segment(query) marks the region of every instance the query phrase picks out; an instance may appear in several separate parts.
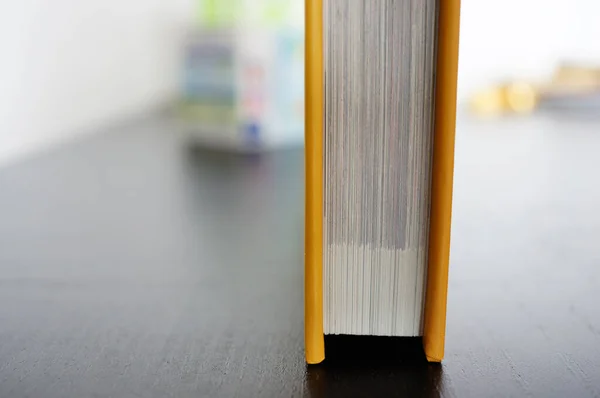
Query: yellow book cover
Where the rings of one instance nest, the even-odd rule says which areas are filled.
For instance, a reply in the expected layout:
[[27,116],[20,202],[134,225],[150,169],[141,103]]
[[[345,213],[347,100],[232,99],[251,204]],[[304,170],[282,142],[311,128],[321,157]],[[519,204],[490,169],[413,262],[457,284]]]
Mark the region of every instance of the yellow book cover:
[[[428,255],[425,296],[425,306],[423,314],[423,341],[425,355],[430,362],[439,362],[443,359],[444,353],[452,197],[456,108],[460,0],[437,0],[437,48],[434,102],[435,100],[431,185],[431,194]],[[316,364],[325,360],[323,308],[323,204],[324,159],[323,128],[325,114],[324,101],[324,3],[330,0],[305,0],[306,35],[305,104],[306,185],[305,218],[305,341],[306,360],[308,364]]]

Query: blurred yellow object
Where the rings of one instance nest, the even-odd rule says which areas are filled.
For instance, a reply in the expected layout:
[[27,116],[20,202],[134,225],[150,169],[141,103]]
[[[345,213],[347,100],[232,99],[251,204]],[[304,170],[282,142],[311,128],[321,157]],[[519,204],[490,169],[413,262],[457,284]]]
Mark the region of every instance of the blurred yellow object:
[[472,111],[480,115],[494,115],[502,113],[506,107],[506,101],[504,91],[504,87],[500,86],[492,87],[483,90],[477,93],[472,97],[470,105]]
[[500,84],[478,91],[471,97],[470,108],[473,113],[482,116],[498,115],[508,113],[530,114],[542,103],[558,99],[563,100],[581,98],[587,95],[600,92],[600,68],[585,67],[573,65],[563,65],[558,67],[549,81],[537,83],[518,81]]
[[574,84],[585,86],[586,85],[598,85],[600,81],[600,68],[580,66],[569,64],[564,64],[557,68],[552,78],[553,83]]
[[500,85],[488,88],[477,93],[471,98],[471,110],[480,115],[497,115],[508,111],[518,113],[529,113],[535,109],[537,99],[536,88],[531,84],[520,82],[515,83]]
[[535,109],[537,101],[537,95],[536,90],[533,85],[526,83],[515,83],[508,85],[505,91],[506,103],[509,110],[518,113],[530,113]]

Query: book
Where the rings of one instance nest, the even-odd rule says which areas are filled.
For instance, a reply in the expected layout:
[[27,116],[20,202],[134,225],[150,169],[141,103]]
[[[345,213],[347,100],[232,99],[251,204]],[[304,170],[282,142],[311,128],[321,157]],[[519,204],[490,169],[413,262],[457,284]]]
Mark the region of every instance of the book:
[[425,355],[430,362],[441,362],[444,353],[454,151],[460,1],[451,0],[305,0],[306,39],[305,98],[306,191],[305,228],[305,343],[307,364],[321,363],[325,356],[324,335],[422,336]]

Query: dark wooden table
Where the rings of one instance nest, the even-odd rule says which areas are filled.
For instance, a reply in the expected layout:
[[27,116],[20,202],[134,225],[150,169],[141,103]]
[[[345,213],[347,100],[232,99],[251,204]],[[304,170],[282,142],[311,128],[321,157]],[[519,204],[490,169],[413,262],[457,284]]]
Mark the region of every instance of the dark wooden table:
[[355,347],[341,345],[337,357],[321,366],[306,368],[303,355],[303,154],[290,150],[259,157],[237,157],[193,150],[165,119],[150,119],[95,135],[0,170],[0,397],[126,397],[447,396],[510,396],[571,397],[600,396],[600,121],[539,117],[495,122],[459,122],[446,356],[443,366],[427,365],[419,355],[397,355],[391,350],[372,356],[380,347],[370,341]]

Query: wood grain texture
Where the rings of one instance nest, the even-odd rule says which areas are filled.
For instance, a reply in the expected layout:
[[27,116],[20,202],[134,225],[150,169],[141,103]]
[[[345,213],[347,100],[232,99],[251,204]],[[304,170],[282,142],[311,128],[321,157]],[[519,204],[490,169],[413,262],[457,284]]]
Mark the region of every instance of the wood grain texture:
[[459,121],[457,135],[453,225],[445,362],[440,365],[428,364],[417,350],[365,340],[327,342],[327,361],[311,368],[305,365],[303,344],[303,156],[300,151],[287,151],[260,157],[233,157],[193,150],[161,119],[148,120],[101,134],[0,170],[0,397],[110,397],[457,396],[510,396],[579,397],[600,395],[600,326],[598,292],[600,285],[600,211],[600,184],[595,174],[600,168],[600,122],[542,118],[478,124]]

